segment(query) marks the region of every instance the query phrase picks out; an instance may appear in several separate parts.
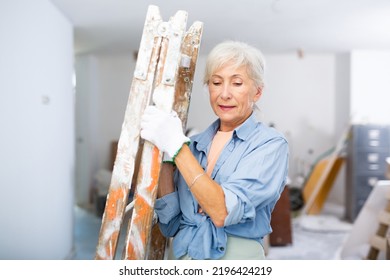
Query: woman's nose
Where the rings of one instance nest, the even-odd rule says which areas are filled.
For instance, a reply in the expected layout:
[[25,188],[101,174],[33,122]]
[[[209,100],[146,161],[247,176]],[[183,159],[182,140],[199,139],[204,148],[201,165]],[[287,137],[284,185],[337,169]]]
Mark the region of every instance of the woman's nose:
[[231,97],[230,87],[228,85],[224,85],[226,86],[223,86],[221,90],[220,97],[223,99],[230,99]]

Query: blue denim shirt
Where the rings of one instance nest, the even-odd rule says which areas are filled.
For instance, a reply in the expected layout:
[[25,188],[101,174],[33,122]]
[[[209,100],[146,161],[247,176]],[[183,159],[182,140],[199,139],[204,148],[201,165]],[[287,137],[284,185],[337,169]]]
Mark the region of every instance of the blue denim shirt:
[[[195,259],[220,259],[224,254],[228,235],[238,236],[255,240],[262,243],[263,237],[272,232],[270,224],[271,213],[285,185],[288,171],[288,144],[285,138],[273,128],[258,122],[253,114],[245,122],[234,130],[232,138],[225,146],[216,163],[211,176],[223,188],[228,214],[224,223],[224,227],[215,227],[209,216],[198,213],[198,204],[178,170],[174,176],[176,191],[156,200],[155,208],[159,221],[160,228],[164,236],[173,237],[173,251],[176,259],[186,254]],[[190,150],[206,171],[207,157],[213,138],[219,127],[219,120],[217,120],[203,132],[191,138]]]

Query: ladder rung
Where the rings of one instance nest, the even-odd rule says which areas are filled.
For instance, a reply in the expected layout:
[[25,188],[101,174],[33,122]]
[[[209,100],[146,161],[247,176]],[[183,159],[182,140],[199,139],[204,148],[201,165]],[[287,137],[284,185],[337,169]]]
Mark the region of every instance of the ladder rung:
[[375,235],[376,236],[371,237],[370,242],[371,247],[373,247],[379,250],[384,251],[386,250],[386,238]]
[[386,225],[390,225],[390,212],[384,211],[385,210],[381,211],[378,218],[379,218],[379,222]]

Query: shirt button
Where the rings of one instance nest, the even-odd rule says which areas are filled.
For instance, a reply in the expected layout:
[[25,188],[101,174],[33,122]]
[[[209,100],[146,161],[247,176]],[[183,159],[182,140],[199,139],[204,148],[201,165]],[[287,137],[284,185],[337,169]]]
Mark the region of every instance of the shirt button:
[[221,250],[219,251],[224,251],[226,249],[223,247],[218,248]]

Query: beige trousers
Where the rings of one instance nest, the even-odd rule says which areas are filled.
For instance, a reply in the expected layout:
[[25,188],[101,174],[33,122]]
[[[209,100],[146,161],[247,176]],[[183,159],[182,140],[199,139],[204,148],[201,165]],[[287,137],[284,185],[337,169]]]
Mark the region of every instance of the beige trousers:
[[[265,260],[265,255],[263,246],[258,242],[254,240],[233,236],[228,235],[227,241],[226,252],[224,256],[219,260]],[[169,247],[168,259],[172,260],[177,259],[173,256],[172,247],[173,246],[169,246]],[[189,255],[185,255],[178,259],[183,260],[190,260],[192,259]]]

